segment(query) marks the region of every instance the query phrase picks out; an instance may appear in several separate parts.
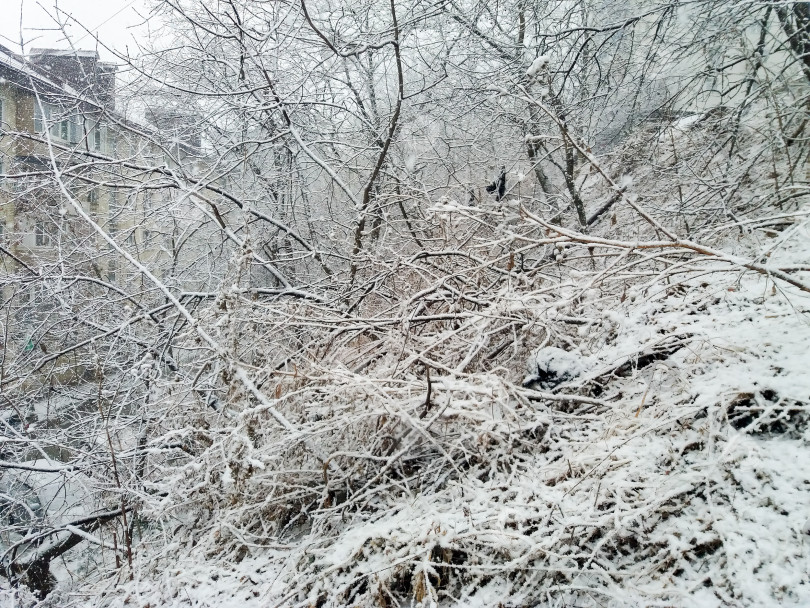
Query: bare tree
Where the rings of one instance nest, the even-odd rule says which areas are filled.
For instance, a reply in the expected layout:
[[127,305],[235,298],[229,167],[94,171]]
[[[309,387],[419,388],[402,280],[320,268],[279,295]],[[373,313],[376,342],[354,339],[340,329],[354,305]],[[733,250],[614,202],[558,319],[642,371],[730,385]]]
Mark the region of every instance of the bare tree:
[[[621,337],[624,320],[709,306],[707,275],[725,285],[753,274],[787,295],[810,291],[806,266],[770,258],[799,233],[791,227],[807,197],[807,3],[637,2],[450,1],[435,3],[364,0],[360,3],[161,0],[153,3],[154,39],[136,60],[120,57],[128,72],[106,96],[79,53],[66,56],[82,77],[65,87],[41,61],[12,56],[30,121],[4,125],[2,272],[0,560],[9,580],[58,599],[51,563],[88,577],[81,584],[143,576],[184,557],[237,565],[260,551],[279,551],[290,573],[278,605],[394,605],[471,596],[498,578],[524,604],[609,596],[627,580],[688,579],[718,546],[708,528],[702,550],[661,553],[660,537],[671,534],[669,517],[701,501],[705,479],[665,497],[619,487],[636,473],[606,429],[620,410],[638,419],[662,364],[699,345],[684,324]],[[697,410],[666,381],[675,414],[657,402],[655,414],[697,436],[703,417],[722,427],[722,411]],[[773,247],[757,244],[751,226],[779,228]],[[496,517],[481,505],[522,501]],[[577,354],[559,374],[552,369],[561,351]],[[503,168],[503,193],[485,190]],[[663,479],[654,462],[642,473]]]

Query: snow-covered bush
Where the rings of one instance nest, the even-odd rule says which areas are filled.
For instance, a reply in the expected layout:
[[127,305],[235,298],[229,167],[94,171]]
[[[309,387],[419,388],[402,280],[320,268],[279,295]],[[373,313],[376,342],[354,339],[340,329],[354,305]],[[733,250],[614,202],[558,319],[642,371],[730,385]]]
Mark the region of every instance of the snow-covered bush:
[[[808,537],[810,381],[807,374],[809,288],[806,72],[784,34],[803,17],[780,6],[708,2],[693,6],[580,3],[581,12],[508,2],[472,19],[452,3],[425,18],[421,5],[369,3],[364,15],[314,2],[288,7],[236,1],[223,9],[186,1],[159,4],[180,40],[137,66],[195,106],[212,155],[205,162],[149,167],[178,190],[172,213],[200,258],[173,258],[174,276],[138,270],[150,284],[147,308],[131,285],[114,302],[87,297],[103,319],[82,319],[93,340],[76,337],[88,373],[63,387],[47,372],[48,353],[16,358],[3,396],[20,410],[5,416],[4,468],[32,471],[33,486],[5,483],[2,568],[14,584],[28,571],[48,579],[35,590],[53,606],[448,606],[802,605],[810,602]],[[534,18],[537,50],[517,53],[497,18],[511,20],[528,46]],[[82,482],[41,513],[45,474],[55,485]],[[503,159],[505,195],[485,194]],[[674,89],[653,113],[649,80],[657,91]],[[64,322],[75,309],[66,303],[53,318]],[[725,65],[750,67],[742,78]],[[0,597],[29,599],[4,588]],[[54,385],[69,399],[51,400]],[[707,74],[689,72],[709,60]]]

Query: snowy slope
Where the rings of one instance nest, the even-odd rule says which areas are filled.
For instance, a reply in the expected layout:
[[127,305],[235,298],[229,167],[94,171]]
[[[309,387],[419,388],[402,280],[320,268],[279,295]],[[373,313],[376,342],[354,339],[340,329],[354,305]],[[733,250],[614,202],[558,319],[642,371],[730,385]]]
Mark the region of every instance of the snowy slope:
[[[750,271],[727,269],[710,260],[696,263],[678,285],[640,284],[629,297],[589,298],[576,313],[593,321],[591,326],[574,325],[569,339],[579,341],[584,368],[547,395],[518,387],[524,370],[434,376],[434,399],[445,408],[432,415],[432,440],[413,440],[410,450],[420,455],[424,481],[414,487],[415,475],[391,469],[346,508],[323,506],[310,512],[308,525],[289,529],[284,542],[239,536],[262,507],[261,493],[242,506],[209,506],[187,531],[187,540],[139,552],[136,578],[94,603],[112,606],[340,606],[357,605],[492,606],[556,605],[601,606],[745,606],[810,604],[810,537],[803,531],[810,516],[810,414],[809,295]],[[381,363],[361,377],[346,370],[332,372],[328,380],[341,388],[332,397],[349,399],[365,383],[381,383],[377,396],[365,390],[366,408],[387,407],[390,415],[416,421],[424,398],[382,381],[392,370]],[[500,307],[557,323],[565,312],[518,291],[505,295]],[[799,218],[792,235],[773,257],[773,263],[807,265],[807,223]],[[271,466],[266,449],[252,454]],[[264,481],[248,481],[259,493]]]
[[[408,264],[393,270],[391,283],[408,287],[397,312],[349,320],[300,305],[261,311],[324,330],[320,343],[265,388],[274,399],[258,404],[234,389],[228,410],[196,412],[166,381],[162,397],[173,406],[152,433],[183,452],[153,452],[149,478],[138,496],[142,524],[132,571],[71,587],[66,583],[47,600],[53,606],[245,607],[440,606],[810,606],[810,373],[810,210],[803,196],[775,209],[764,185],[769,167],[754,164],[765,144],[755,136],[740,148],[740,176],[722,205],[709,206],[712,193],[697,177],[678,201],[672,196],[674,141],[697,156],[716,133],[693,118],[677,123],[653,160],[640,162],[639,142],[616,154],[609,172],[628,169],[622,187],[629,191],[587,234],[554,227],[525,214],[441,204],[434,212],[452,216],[453,227],[497,225],[470,245],[468,266],[455,259],[434,282],[420,287]],[[616,192],[586,166],[578,181],[594,212]],[[665,241],[656,222],[690,238],[686,245]],[[225,333],[230,325],[212,311],[201,319]],[[278,428],[273,408],[295,424],[295,432]],[[518,245],[526,260],[520,271],[512,266]],[[465,286],[471,292],[458,299],[448,284]],[[643,222],[634,204],[653,210]],[[246,303],[244,317],[257,312]]]

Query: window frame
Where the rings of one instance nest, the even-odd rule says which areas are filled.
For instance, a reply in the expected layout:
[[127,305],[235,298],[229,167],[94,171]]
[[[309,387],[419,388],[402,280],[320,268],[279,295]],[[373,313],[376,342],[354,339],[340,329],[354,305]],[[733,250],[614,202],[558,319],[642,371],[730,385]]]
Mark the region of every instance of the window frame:
[[34,224],[34,245],[37,247],[48,247],[52,245],[52,239],[50,233],[46,230],[44,222],[39,221]]
[[34,98],[34,129],[35,133],[44,135],[48,128],[48,123],[50,122],[51,112],[50,104],[40,99]]

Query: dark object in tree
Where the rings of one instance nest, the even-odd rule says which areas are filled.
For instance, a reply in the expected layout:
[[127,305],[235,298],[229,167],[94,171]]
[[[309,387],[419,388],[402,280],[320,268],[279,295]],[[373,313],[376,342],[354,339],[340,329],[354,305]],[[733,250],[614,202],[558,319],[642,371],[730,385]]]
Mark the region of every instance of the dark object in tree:
[[424,409],[419,418],[423,420],[433,405],[431,401],[432,386],[429,370],[431,369],[426,366],[425,367],[427,382],[427,394],[426,399],[424,403]]
[[506,175],[505,166],[502,166],[500,174],[496,181],[486,187],[486,191],[491,194],[494,193],[496,194],[496,200],[501,200],[505,194],[506,186]]

